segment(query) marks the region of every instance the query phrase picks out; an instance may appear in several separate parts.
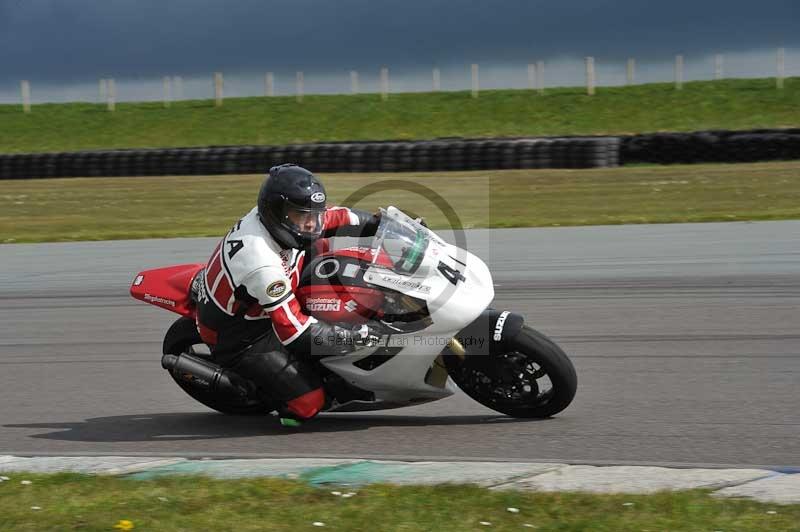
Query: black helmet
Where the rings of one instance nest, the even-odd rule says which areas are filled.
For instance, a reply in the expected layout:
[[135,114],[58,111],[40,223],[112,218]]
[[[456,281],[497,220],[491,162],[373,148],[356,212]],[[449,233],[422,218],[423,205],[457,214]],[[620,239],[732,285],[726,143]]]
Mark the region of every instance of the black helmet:
[[294,164],[283,164],[270,168],[269,175],[262,185],[259,193],[257,207],[260,220],[275,240],[284,248],[298,248],[310,245],[322,234],[326,199],[325,188],[316,176],[307,170]]

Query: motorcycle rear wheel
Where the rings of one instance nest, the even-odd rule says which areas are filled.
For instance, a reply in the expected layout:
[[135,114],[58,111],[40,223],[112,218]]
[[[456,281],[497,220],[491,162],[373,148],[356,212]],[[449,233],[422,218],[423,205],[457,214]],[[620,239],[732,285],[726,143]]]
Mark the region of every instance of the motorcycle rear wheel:
[[[573,400],[577,387],[577,376],[574,366],[562,349],[543,334],[524,325],[519,333],[509,341],[510,350],[504,353],[485,355],[466,354],[463,359],[451,353],[443,357],[449,374],[458,387],[477,402],[500,413],[519,418],[546,418],[563,411]],[[551,386],[544,390],[548,380]]]
[[[170,375],[179,387],[195,400],[212,409],[228,415],[267,415],[272,408],[257,400],[237,401],[236,402],[213,393],[193,387],[183,380],[176,378],[170,371]],[[208,354],[200,352],[199,347],[205,345],[200,337],[193,319],[182,317],[173,323],[166,333],[163,344],[163,354],[170,354],[179,355],[185,353],[213,362],[212,357]]]

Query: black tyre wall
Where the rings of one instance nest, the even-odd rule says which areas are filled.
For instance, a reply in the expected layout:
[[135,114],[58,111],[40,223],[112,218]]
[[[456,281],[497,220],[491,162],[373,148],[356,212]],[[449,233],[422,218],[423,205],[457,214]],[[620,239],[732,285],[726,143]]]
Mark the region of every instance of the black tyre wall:
[[0,179],[20,179],[58,177],[231,174],[248,173],[265,173],[270,166],[286,162],[296,162],[318,172],[375,172],[464,170],[530,168],[577,168],[614,167],[620,164],[642,162],[663,164],[713,162],[741,162],[800,159],[800,129],[730,131],[714,130],[685,133],[662,133],[617,137],[515,138],[497,139],[442,139],[426,141],[397,141],[303,144],[284,146],[216,146],[197,148],[114,150],[24,154],[0,154]]
[[265,173],[271,165],[294,162],[318,172],[350,171],[355,172],[437,171],[540,167],[545,168],[597,167],[609,165],[608,153],[618,151],[619,140],[612,137],[558,139],[496,139],[492,141],[455,139],[407,142],[403,141],[305,144],[285,146],[222,146],[195,148],[116,150],[31,154],[0,155],[0,179],[18,179],[59,177],[222,174]]

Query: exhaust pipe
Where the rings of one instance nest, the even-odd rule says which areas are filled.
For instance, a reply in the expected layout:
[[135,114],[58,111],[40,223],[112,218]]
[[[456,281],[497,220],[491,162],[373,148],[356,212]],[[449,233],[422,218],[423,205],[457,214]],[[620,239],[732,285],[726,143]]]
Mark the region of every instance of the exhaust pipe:
[[246,381],[232,371],[224,369],[218,365],[190,354],[184,353],[179,355],[167,354],[162,356],[161,363],[162,367],[170,372],[175,378],[185,382],[195,388],[211,393],[216,393],[234,398],[246,398],[249,394]]

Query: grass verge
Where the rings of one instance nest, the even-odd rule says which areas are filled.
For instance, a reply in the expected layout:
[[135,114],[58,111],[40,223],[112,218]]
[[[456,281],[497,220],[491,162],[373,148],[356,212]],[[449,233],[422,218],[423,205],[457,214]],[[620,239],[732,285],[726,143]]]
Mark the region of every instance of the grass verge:
[[[364,186],[399,180],[427,187],[443,197],[455,210],[463,227],[509,227],[800,219],[800,162],[721,165],[649,166],[587,170],[523,170],[405,174],[333,174],[324,176],[331,203],[339,203]],[[219,236],[254,204],[263,175],[238,176],[100,178],[0,181],[0,243],[127,239],[165,237]],[[393,205],[423,215],[433,228],[450,227],[427,191],[424,197],[409,191],[386,190],[364,199],[355,206],[371,211],[378,206]]]
[[[318,489],[296,481],[273,479],[215,480],[203,477],[172,477],[143,481],[69,474],[39,475],[14,473],[8,482],[0,483],[0,529],[20,531],[61,530],[147,530],[283,530],[287,531],[325,529],[361,531],[398,530],[520,530],[557,531],[584,530],[611,531],[645,530],[696,531],[784,531],[800,529],[800,505],[780,506],[744,500],[714,499],[705,491],[668,492],[651,495],[597,495],[570,493],[530,493],[511,491],[494,491],[472,486],[448,485],[417,487],[374,485],[357,489],[357,494],[347,499],[330,493],[331,489]],[[21,479],[32,481],[22,486]]]
[[796,127],[800,122],[800,77],[786,79],[784,90],[776,90],[774,79],[736,79],[686,83],[680,92],[670,83],[598,88],[596,96],[588,97],[583,87],[549,89],[544,96],[529,90],[494,90],[481,92],[478,99],[470,98],[470,91],[456,92],[392,94],[384,103],[378,94],[321,96],[307,95],[301,104],[292,97],[227,99],[218,109],[212,100],[177,101],[167,110],[159,103],[120,103],[112,114],[99,104],[83,103],[34,105],[30,114],[23,114],[19,105],[0,105],[0,153],[66,151],[85,149],[247,144],[282,144],[319,141],[402,139],[423,139],[452,136],[476,137],[554,135],[623,134],[647,131],[687,131],[705,129],[738,129],[768,127]]

